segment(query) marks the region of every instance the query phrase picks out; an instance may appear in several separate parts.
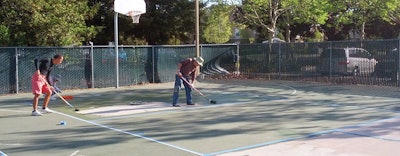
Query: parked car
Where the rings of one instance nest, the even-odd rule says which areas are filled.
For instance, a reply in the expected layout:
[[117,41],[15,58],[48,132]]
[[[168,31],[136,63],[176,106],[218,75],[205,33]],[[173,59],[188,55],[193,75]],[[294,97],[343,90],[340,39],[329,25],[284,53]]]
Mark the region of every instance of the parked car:
[[381,59],[379,61],[376,65],[374,75],[376,75],[378,77],[382,77],[391,78],[394,80],[398,79],[397,78],[397,72],[399,65],[399,52],[397,48],[387,52],[385,56]]
[[374,71],[375,66],[377,62],[367,50],[360,48],[325,48],[321,53],[318,61],[317,68],[317,72],[318,72],[324,75],[329,75],[331,71],[332,75],[371,75]]

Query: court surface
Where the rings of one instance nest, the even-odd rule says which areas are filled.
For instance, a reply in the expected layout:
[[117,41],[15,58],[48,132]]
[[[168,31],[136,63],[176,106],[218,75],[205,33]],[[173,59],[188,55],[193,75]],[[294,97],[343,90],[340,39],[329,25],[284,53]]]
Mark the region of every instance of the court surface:
[[[305,155],[360,155],[386,156],[400,151],[400,109],[398,88],[371,86],[345,86],[319,83],[261,80],[238,80],[204,80],[194,85],[211,99],[217,101],[217,104],[212,104],[205,98],[193,91],[195,106],[186,106],[184,91],[180,95],[181,107],[171,107],[173,83],[152,84],[127,87],[65,91],[60,94],[74,96],[70,103],[81,110],[76,113],[59,99],[50,102],[50,107],[56,112],[37,117],[30,116],[32,94],[24,94],[0,96],[0,155],[17,156],[51,156],[57,155],[64,156],[123,155],[136,156],[189,156],[204,155],[226,156]],[[67,124],[61,125],[61,120]]]

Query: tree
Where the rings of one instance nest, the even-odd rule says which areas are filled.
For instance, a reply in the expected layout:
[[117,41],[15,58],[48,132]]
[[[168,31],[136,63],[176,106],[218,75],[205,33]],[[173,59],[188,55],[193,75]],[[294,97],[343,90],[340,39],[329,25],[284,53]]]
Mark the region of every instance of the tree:
[[[195,31],[195,6],[193,1],[181,0],[168,1],[162,0],[146,0],[146,13],[141,15],[140,19],[140,23],[133,24],[131,18],[127,16],[119,14],[118,18],[119,32],[119,44],[132,45],[138,45],[149,44],[153,45],[168,44],[182,44],[193,43]],[[87,22],[102,29],[93,39],[96,44],[107,44],[109,42],[114,40],[114,18],[113,1],[105,0],[89,0],[91,4],[100,4],[100,8],[93,20]],[[200,8],[204,8],[204,5],[200,3]],[[200,13],[202,16],[202,9]],[[199,25],[203,27],[203,24]]]
[[54,46],[75,45],[79,45],[84,41],[86,41],[92,37],[96,32],[94,26],[86,26],[85,20],[87,20],[91,18],[96,10],[96,7],[89,8],[87,4],[87,0],[1,0],[0,12],[2,17],[0,23],[6,26],[10,31],[10,40],[11,46],[21,46],[25,45],[40,46]]
[[[386,3],[386,5],[388,9],[384,11],[386,11],[387,12],[382,12],[383,20],[388,22],[393,25],[396,25],[397,27],[397,33],[399,34],[396,34],[399,39],[400,36],[398,27],[400,24],[400,2],[399,4],[397,0],[388,0]],[[394,34],[392,33],[396,31],[391,31],[391,34]],[[383,30],[387,30],[389,29],[385,29]]]
[[[333,6],[331,4],[329,0],[317,0],[319,1],[311,0],[284,0],[286,1],[282,1],[282,5],[287,6],[292,6],[290,10],[290,11],[285,12],[282,16],[282,24],[280,24],[286,28],[286,37],[287,41],[290,41],[291,35],[291,29],[290,31],[291,25],[298,24],[296,25],[303,24],[307,24],[311,26],[313,31],[314,30],[315,30],[314,34],[314,38],[316,37],[316,33],[320,32],[321,31],[319,27],[320,25],[324,25],[328,19],[330,10],[331,10]],[[313,41],[321,41],[321,39],[317,39]]]
[[[153,45],[166,44],[172,44],[193,43],[194,39],[195,29],[195,4],[193,1],[181,0],[168,1],[162,0],[147,0],[147,12],[141,16],[140,23],[130,31],[135,33],[135,37],[141,37],[145,38],[148,43]],[[202,15],[202,10],[200,10],[200,15]],[[201,8],[203,7],[202,3],[200,7]]]
[[244,22],[251,27],[256,28],[260,27],[268,31],[261,31],[261,33],[266,32],[270,40],[280,34],[276,31],[282,28],[286,28],[286,35],[285,37],[287,41],[290,41],[290,25],[297,24],[308,24],[316,26],[324,24],[327,20],[329,16],[329,12],[331,7],[329,0],[317,0],[319,1],[311,0],[244,0],[242,6],[238,8],[237,14],[240,20],[240,22]]
[[210,43],[226,43],[230,38],[232,34],[232,25],[230,17],[231,17],[231,13],[232,7],[229,6],[221,3],[220,4],[214,5],[210,8],[210,11],[207,17],[207,20],[203,35],[204,35],[205,40]]
[[398,5],[397,0],[384,0],[386,1],[378,0],[338,0],[334,2],[336,7],[337,5],[336,16],[332,17],[337,19],[336,24],[342,24],[349,25],[347,24],[353,25],[353,29],[360,35],[360,39],[363,40],[367,37],[365,31],[367,23],[373,21],[374,19],[387,18],[388,12],[396,8],[392,6]]
[[[114,12],[113,8],[114,0],[88,0],[90,4],[88,4],[90,8],[99,6],[95,13],[95,15],[91,19],[86,21],[86,24],[95,26],[97,32],[95,36],[93,36],[90,40],[96,44],[100,44],[107,45],[110,41],[114,41]],[[119,27],[120,29],[123,22],[128,23],[127,21],[130,20],[126,17],[121,19],[119,19]],[[119,40],[120,43],[124,44],[122,40]],[[119,17],[123,17],[122,15]],[[128,24],[132,24],[131,22]]]
[[9,42],[10,38],[10,35],[9,30],[6,26],[2,25],[0,25],[0,43],[2,43],[2,46],[7,46]]
[[280,3],[284,0],[243,0],[242,5],[238,6],[235,14],[236,20],[240,23],[242,22],[248,25],[252,28],[260,27],[266,29],[270,40],[276,37],[277,33],[277,22],[279,17],[284,13],[288,11],[292,8],[292,5],[285,5],[288,3]]
[[390,22],[390,23],[400,25],[400,3],[399,3],[396,1],[390,1],[386,3],[386,4],[388,8],[387,12],[385,12],[383,13],[384,17],[384,20]]

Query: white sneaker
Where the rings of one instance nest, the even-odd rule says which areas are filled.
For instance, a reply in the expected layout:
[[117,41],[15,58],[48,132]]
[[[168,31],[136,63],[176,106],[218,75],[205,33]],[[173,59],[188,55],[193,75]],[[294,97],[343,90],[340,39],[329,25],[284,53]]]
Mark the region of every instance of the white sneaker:
[[32,116],[42,116],[42,115],[39,111],[35,110],[33,111],[32,112]]
[[46,107],[45,109],[42,109],[42,113],[52,113],[53,111]]

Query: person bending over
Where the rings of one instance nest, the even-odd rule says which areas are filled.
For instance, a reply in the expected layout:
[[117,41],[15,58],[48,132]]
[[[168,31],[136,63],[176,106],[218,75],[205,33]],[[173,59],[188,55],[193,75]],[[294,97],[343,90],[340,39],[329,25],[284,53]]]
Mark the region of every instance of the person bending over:
[[[179,106],[181,105],[177,104],[179,97],[179,92],[181,88],[182,83],[183,83],[185,88],[186,94],[186,101],[187,105],[194,105],[196,104],[192,102],[192,98],[191,94],[193,85],[196,78],[197,73],[197,67],[203,66],[204,59],[201,57],[197,57],[195,58],[187,58],[179,62],[177,71],[176,71],[174,88],[172,106],[175,107],[181,107]],[[186,79],[190,84],[186,84],[188,83],[182,81],[182,79]],[[189,78],[191,78],[191,81],[189,81]]]
[[48,104],[54,88],[48,84],[50,84],[49,76],[54,67],[54,65],[57,65],[62,63],[64,58],[61,54],[57,54],[50,58],[36,59],[35,58],[34,63],[36,70],[32,76],[32,92],[34,96],[33,99],[33,107],[32,116],[40,116],[43,114],[37,110],[37,109],[39,98],[42,93],[46,95],[45,96],[42,107],[42,112],[44,113],[48,113],[53,112],[48,108]]

